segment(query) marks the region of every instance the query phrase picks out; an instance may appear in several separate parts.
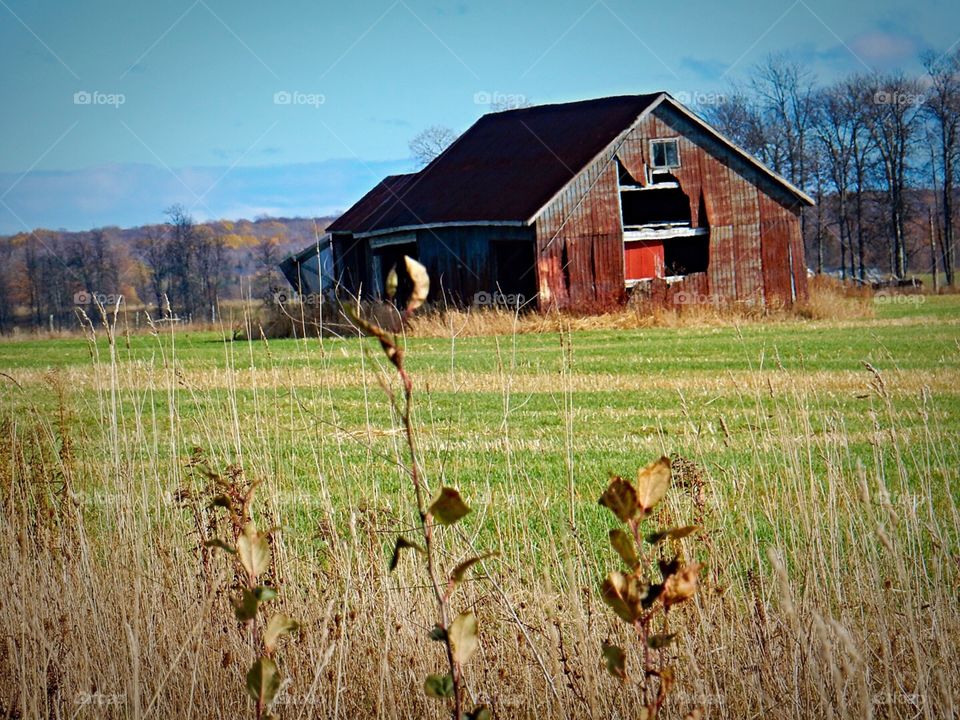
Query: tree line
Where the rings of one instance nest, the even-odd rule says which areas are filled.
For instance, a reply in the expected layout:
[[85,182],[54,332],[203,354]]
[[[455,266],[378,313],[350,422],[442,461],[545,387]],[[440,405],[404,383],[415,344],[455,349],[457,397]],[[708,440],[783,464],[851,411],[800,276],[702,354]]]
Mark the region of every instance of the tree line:
[[126,309],[147,310],[154,319],[193,320],[212,320],[217,317],[221,301],[244,297],[266,297],[285,284],[277,265],[288,251],[303,244],[304,220],[270,221],[290,230],[295,237],[247,237],[248,245],[240,249],[228,245],[228,236],[218,228],[222,223],[197,224],[184,207],[176,204],[164,210],[164,223],[124,231],[103,228],[85,232],[38,230],[0,238],[0,333],[9,332],[15,325],[56,329],[76,326],[77,308],[96,313],[96,301],[112,306],[122,296]]
[[772,55],[752,69],[745,81],[732,87],[729,93],[710,96],[696,108],[709,122],[778,173],[813,196],[818,205],[804,211],[802,222],[809,266],[819,273],[832,268],[841,278],[867,280],[872,273],[883,272],[901,281],[913,273],[933,273],[935,283],[941,273],[949,286],[955,285],[956,257],[956,207],[960,146],[960,48],[941,55],[926,53],[921,59],[925,73],[913,77],[903,72],[855,74],[824,85],[802,65],[782,55]]

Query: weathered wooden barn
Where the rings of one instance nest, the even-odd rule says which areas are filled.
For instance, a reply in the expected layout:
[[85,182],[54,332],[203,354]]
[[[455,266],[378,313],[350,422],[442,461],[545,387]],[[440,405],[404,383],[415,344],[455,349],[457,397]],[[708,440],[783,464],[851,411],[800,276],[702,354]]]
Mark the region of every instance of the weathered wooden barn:
[[[432,299],[463,305],[490,302],[498,294],[522,298],[542,310],[555,308],[590,311],[622,304],[631,292],[647,293],[664,302],[736,302],[788,304],[806,295],[806,271],[800,227],[800,209],[813,200],[722,135],[665,92],[523,108],[484,115],[432,163],[416,173],[387,177],[327,228],[333,263],[333,279],[346,291],[370,298],[380,297],[387,272],[406,254],[420,260],[430,271]],[[298,258],[289,259],[284,271],[295,285],[303,275],[297,264],[317,253],[311,247]]]

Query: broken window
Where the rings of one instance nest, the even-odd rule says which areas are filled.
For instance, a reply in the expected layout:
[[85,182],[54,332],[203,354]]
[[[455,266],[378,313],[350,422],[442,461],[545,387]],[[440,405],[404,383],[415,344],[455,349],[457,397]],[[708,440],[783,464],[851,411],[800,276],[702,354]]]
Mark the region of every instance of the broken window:
[[656,140],[651,140],[651,163],[654,168],[671,168],[680,166],[678,139],[658,139]]
[[634,227],[660,225],[691,225],[691,211],[689,198],[676,183],[672,184],[664,183],[662,187],[652,185],[642,189],[632,190],[624,189],[621,193],[622,221],[624,227]]

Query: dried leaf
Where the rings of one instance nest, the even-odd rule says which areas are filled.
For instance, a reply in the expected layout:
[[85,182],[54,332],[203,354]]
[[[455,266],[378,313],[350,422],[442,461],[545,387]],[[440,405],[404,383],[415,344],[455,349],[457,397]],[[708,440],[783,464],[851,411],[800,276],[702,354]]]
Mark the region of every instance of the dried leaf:
[[211,539],[203,543],[206,548],[219,548],[231,554],[236,554],[236,549],[221,539]]
[[647,641],[648,646],[652,649],[658,650],[668,646],[676,636],[674,632],[673,634],[659,634],[648,636]]
[[451,624],[447,631],[454,659],[461,666],[466,664],[479,648],[478,623],[476,615],[473,611],[468,611],[457,616]]
[[669,457],[663,456],[658,460],[639,470],[637,476],[637,483],[636,487],[638,507],[642,515],[648,514],[652,509],[663,497],[669,487],[671,478],[671,463]]
[[662,597],[665,609],[689,599],[696,594],[698,577],[701,566],[698,562],[683,566],[665,580]]
[[634,541],[626,532],[621,529],[612,529],[609,533],[609,539],[612,546],[630,570],[634,570],[639,566],[640,562],[635,549]]
[[620,572],[611,572],[601,585],[601,595],[604,602],[613,609],[616,614],[627,623],[632,623],[642,615],[643,601],[649,593],[649,584],[644,582],[632,575],[627,575]]
[[610,674],[621,679],[626,679],[625,664],[626,656],[622,648],[604,642],[602,648],[602,656],[607,669]]
[[406,539],[400,535],[396,541],[389,566],[389,571],[392,572],[396,567],[399,561],[401,550],[408,548],[413,549],[422,554],[425,554],[425,550],[419,545]]
[[263,638],[264,646],[268,653],[272,653],[276,648],[278,641],[284,636],[294,632],[299,628],[299,624],[291,618],[282,614],[276,614],[271,617],[264,632]]
[[613,477],[599,500],[599,504],[607,508],[620,520],[625,523],[635,518],[638,513],[638,500],[637,491],[630,482],[618,477]]
[[385,294],[387,298],[392,300],[396,294],[398,287],[398,276],[396,268],[396,265],[393,265],[386,276],[385,283]]
[[463,501],[457,490],[445,487],[441,489],[440,493],[430,506],[427,513],[442,525],[450,525],[457,522],[468,514],[471,510]]
[[492,551],[469,559],[457,565],[453,570],[450,577],[451,583],[455,586],[461,582],[471,567],[485,559],[499,555],[498,551]]
[[271,552],[266,535],[257,532],[253,522],[247,524],[242,535],[237,539],[237,552],[241,563],[249,575],[255,578],[267,571],[270,565]]
[[698,526],[691,525],[680,527],[672,528],[655,532],[647,535],[645,539],[649,543],[655,545],[668,538],[676,540],[684,538],[699,529]]
[[423,305],[426,301],[429,294],[430,284],[430,280],[425,266],[408,256],[404,256],[407,272],[413,283],[413,289],[407,303],[407,312],[410,313]]
[[424,690],[426,695],[433,698],[440,699],[448,698],[453,696],[454,690],[452,677],[448,674],[442,675],[436,674],[432,674],[427,676],[424,683]]
[[281,680],[277,667],[271,659],[266,657],[261,657],[255,662],[246,675],[246,687],[250,696],[262,706],[268,705],[274,698],[280,686]]

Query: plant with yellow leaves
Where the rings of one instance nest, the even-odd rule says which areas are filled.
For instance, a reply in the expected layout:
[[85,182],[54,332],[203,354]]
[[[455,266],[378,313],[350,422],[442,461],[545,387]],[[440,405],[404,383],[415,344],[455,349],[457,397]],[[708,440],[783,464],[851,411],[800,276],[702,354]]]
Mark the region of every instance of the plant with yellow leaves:
[[[678,552],[667,559],[658,559],[660,580],[647,578],[647,573],[654,564],[653,551],[665,541],[677,541],[697,531],[695,526],[676,527],[644,533],[643,525],[669,488],[671,480],[671,464],[668,457],[662,458],[639,470],[635,484],[618,477],[613,477],[598,502],[610,510],[628,529],[616,528],[609,531],[610,543],[626,566],[626,571],[612,571],[601,584],[602,599],[618,617],[633,627],[643,648],[641,680],[644,706],[639,716],[643,720],[656,718],[674,682],[674,670],[665,663],[665,650],[677,636],[669,630],[668,620],[670,609],[696,595],[700,563],[686,563]],[[625,681],[627,677],[626,651],[618,646],[604,642],[602,653],[607,670],[614,676]],[[644,552],[645,547],[651,551],[649,555]],[[655,663],[652,656],[654,651],[657,657]]]

